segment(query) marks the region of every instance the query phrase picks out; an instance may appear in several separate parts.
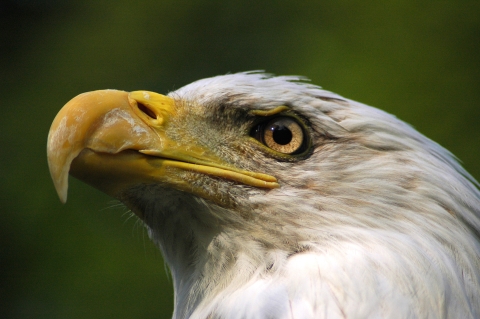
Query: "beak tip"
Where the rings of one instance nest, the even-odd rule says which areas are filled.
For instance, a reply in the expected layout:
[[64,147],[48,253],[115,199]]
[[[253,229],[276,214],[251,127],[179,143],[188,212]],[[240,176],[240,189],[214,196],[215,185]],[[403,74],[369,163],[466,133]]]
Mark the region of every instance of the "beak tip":
[[61,190],[57,191],[58,197],[60,198],[60,202],[63,204],[65,204],[67,201],[67,191],[65,188],[65,191]]
[[67,200],[68,190],[68,175],[65,176],[61,179],[63,180],[58,179],[54,179],[54,184],[59,198],[62,204],[65,204]]
[[59,196],[60,202],[63,204],[65,204],[67,200],[67,194],[58,194]]

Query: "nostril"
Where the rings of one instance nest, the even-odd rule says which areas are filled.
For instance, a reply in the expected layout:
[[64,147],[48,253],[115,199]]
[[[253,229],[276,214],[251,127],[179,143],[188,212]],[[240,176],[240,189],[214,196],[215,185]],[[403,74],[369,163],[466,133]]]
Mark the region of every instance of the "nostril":
[[140,103],[137,103],[139,110],[141,111],[148,116],[153,119],[157,119],[157,115],[150,109],[145,105]]

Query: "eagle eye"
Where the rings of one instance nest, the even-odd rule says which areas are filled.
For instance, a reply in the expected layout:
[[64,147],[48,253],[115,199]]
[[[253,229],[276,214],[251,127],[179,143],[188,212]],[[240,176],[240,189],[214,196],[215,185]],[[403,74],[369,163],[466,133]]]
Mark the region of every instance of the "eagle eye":
[[302,127],[294,118],[288,117],[275,117],[254,127],[251,133],[253,137],[271,149],[280,153],[287,154],[297,154],[303,151],[305,136]]

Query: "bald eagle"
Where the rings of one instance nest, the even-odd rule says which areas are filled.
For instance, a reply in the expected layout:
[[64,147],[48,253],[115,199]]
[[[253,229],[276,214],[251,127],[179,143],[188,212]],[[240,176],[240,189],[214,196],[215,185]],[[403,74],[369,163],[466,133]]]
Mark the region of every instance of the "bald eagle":
[[143,221],[152,240],[158,245],[172,273],[175,295],[175,318],[480,318],[480,194],[473,179],[446,150],[392,115],[321,89],[292,76],[277,77],[255,72],[248,72],[203,79],[165,95],[147,91],[128,92],[113,90],[94,91],[76,96],[60,110],[50,129],[47,150],[50,171],[60,199],[66,201],[69,174],[120,200]]

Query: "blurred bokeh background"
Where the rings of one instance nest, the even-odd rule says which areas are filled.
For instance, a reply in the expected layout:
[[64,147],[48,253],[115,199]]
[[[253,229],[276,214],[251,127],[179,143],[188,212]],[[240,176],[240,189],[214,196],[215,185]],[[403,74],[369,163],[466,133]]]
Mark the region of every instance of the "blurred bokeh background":
[[166,93],[200,78],[241,71],[262,69],[275,74],[303,75],[324,88],[395,114],[454,153],[473,176],[480,179],[480,87],[480,1],[378,0],[330,1],[260,1],[256,0],[202,1],[153,0],[145,1],[118,1],[2,0],[0,4],[0,107],[0,305],[0,318],[170,318],[173,306],[172,289],[161,255],[150,242],[141,225],[116,202],[97,191],[72,179],[67,205],[60,204],[50,179],[45,154],[46,140],[50,124],[59,109],[71,98],[84,91],[108,88],[131,90],[143,89]]

